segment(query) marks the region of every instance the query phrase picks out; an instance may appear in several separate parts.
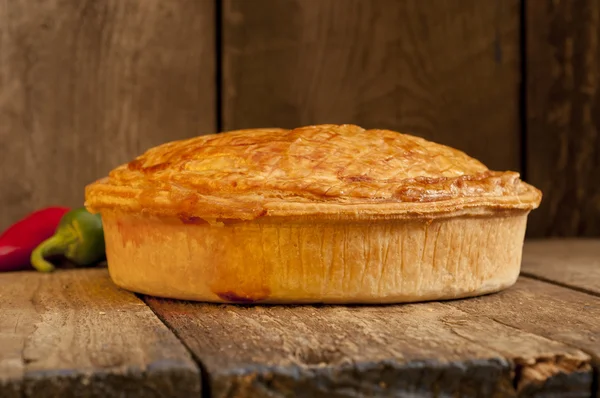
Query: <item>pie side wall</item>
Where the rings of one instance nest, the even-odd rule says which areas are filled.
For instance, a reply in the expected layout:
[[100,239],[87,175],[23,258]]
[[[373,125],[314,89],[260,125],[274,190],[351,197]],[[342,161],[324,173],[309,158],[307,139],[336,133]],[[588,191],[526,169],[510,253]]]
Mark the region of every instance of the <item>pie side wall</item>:
[[109,274],[117,285],[136,292],[162,297],[215,302],[262,303],[294,303],[309,302],[340,303],[404,302],[465,297],[497,291],[512,285],[518,277],[528,212],[521,211],[494,217],[461,217],[427,220],[398,220],[382,222],[280,222],[245,222],[215,225],[204,223],[194,224],[124,213],[103,212]]

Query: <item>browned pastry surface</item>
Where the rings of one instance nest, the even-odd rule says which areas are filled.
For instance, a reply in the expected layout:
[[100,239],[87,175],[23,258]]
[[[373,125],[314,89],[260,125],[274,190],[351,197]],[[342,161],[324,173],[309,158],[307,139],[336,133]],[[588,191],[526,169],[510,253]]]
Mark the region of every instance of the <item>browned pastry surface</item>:
[[207,219],[254,219],[260,216],[298,216],[403,217],[444,214],[479,213],[516,209],[531,210],[539,205],[541,192],[520,180],[518,173],[490,171],[483,164],[460,151],[413,136],[386,130],[366,130],[354,125],[316,125],[289,130],[281,129],[252,129],[209,135],[167,143],[151,149],[131,162],[120,166],[106,177],[86,187],[86,206],[97,211],[106,208],[122,211],[174,216],[192,220],[196,217]]

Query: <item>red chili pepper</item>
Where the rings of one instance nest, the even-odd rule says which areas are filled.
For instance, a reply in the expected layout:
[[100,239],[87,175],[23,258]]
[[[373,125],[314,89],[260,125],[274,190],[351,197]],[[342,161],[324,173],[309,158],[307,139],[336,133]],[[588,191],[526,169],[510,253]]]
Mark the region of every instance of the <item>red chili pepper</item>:
[[54,234],[61,219],[70,209],[65,207],[49,207],[31,213],[8,228],[0,237],[0,271],[14,271],[29,268],[31,268],[30,257],[33,250],[41,243],[52,236]]

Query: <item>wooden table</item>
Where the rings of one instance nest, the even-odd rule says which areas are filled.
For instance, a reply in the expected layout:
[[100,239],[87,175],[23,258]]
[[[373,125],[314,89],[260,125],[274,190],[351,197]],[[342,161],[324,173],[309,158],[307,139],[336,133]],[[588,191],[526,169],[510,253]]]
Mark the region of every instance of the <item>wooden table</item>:
[[241,306],[201,304],[137,296],[113,286],[105,269],[67,270],[48,275],[30,272],[0,274],[0,397],[201,397],[271,397],[446,396],[491,397],[518,396],[589,397],[600,393],[598,378],[600,351],[600,240],[529,241],[525,247],[522,276],[514,287],[500,293],[474,299],[393,306]]

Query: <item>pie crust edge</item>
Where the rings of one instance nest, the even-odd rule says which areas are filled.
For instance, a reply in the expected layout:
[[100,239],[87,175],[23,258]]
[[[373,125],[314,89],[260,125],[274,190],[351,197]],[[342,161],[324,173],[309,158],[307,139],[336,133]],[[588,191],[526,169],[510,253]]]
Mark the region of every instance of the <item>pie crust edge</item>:
[[86,186],[86,206],[93,211],[108,209],[137,213],[171,216],[250,220],[266,216],[290,217],[314,215],[318,217],[377,218],[400,218],[443,215],[475,209],[478,214],[482,208],[497,209],[535,209],[541,201],[541,191],[519,179],[519,174],[511,171],[492,171],[475,159],[458,150],[417,137],[386,130],[366,130],[356,125],[314,125],[290,130],[280,129],[257,129],[233,131],[166,143],[150,149],[129,163],[119,166],[103,178]]

